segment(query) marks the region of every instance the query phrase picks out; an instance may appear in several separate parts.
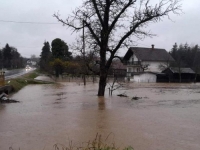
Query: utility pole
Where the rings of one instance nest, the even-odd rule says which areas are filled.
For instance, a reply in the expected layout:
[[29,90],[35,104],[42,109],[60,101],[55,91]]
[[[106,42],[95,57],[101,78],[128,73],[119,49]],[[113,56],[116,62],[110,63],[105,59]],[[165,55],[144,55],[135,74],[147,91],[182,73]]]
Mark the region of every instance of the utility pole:
[[86,67],[85,69],[85,42],[84,29],[84,19],[83,22],[83,52],[84,66],[84,76],[83,74],[84,85],[86,85],[85,71]]

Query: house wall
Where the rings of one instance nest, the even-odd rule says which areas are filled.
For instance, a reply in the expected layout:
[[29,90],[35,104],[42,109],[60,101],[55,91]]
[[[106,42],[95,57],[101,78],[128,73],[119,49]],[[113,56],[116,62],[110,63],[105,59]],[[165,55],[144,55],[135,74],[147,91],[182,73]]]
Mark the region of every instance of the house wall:
[[140,67],[128,66],[127,68],[127,72],[142,72],[143,71]]
[[[129,65],[128,67],[127,65],[127,72],[140,72],[143,70],[139,68],[141,67],[136,66],[133,66]],[[129,60],[128,61],[128,62],[139,61],[137,57],[134,55],[132,56],[131,56]]]
[[[164,66],[167,64],[164,62],[155,62],[149,61],[146,61],[142,62],[142,65],[147,65],[148,64],[149,65],[147,70],[144,71],[146,72],[162,72],[161,67],[160,69],[160,65]],[[140,67],[136,66],[127,66],[127,72],[142,72],[142,69]],[[130,60],[132,59],[128,60],[131,62]]]
[[160,69],[160,65],[165,66],[166,64],[166,62],[155,62],[150,61],[146,61],[142,62],[143,65],[148,64],[149,65],[147,70],[144,71],[153,72],[162,72],[161,67]]
[[[161,70],[160,65],[165,66],[166,66],[167,62],[163,62],[151,61],[142,61],[143,66],[144,65],[148,64],[149,65],[147,70],[144,71],[151,72],[161,72],[164,70]],[[142,70],[143,69],[137,70],[139,69],[138,66],[127,66],[127,72],[141,72]],[[137,57],[133,54],[128,61],[129,62],[135,61],[139,61]]]
[[155,83],[157,78],[158,77],[154,74],[148,73],[144,73],[139,75],[133,75],[135,76],[131,79],[130,80],[130,81],[142,83]]

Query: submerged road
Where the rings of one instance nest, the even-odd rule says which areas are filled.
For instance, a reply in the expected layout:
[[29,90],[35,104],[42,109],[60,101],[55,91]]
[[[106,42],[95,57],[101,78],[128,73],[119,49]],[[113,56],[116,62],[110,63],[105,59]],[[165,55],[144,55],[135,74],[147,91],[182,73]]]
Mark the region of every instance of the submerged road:
[[20,69],[10,70],[6,70],[5,73],[5,77],[6,81],[7,79],[11,79],[21,76],[34,70],[36,69],[31,68],[33,69],[27,69],[23,68],[25,69]]

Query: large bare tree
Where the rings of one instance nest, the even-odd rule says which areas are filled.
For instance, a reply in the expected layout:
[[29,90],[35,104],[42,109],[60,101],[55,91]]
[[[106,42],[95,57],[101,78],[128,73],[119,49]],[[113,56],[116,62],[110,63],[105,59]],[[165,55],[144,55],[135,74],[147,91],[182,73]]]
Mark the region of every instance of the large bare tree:
[[[83,4],[79,7],[74,10],[72,14],[63,20],[58,13],[54,15],[60,22],[78,32],[85,28],[85,34],[87,37],[87,41],[90,45],[95,47],[95,50],[98,50],[100,57],[100,78],[99,85],[98,96],[104,96],[105,89],[106,85],[106,81],[109,69],[112,63],[112,60],[117,57],[117,53],[122,47],[135,44],[131,39],[133,38],[143,38],[147,36],[151,36],[151,33],[150,33],[144,29],[150,24],[148,23],[154,23],[160,21],[165,16],[169,17],[170,13],[178,14],[180,10],[180,4],[179,0],[83,0]],[[157,1],[157,3],[154,2]]]

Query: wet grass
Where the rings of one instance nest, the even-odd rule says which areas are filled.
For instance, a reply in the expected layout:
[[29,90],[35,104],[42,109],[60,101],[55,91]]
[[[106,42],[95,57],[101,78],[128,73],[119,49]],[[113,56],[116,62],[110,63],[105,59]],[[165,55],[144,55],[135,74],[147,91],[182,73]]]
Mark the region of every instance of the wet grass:
[[22,75],[23,78],[32,79],[36,78],[39,74],[37,70],[36,71],[26,74],[23,76]]
[[[56,144],[53,146],[54,150],[135,150],[130,146],[123,148],[119,148],[115,146],[115,143],[111,143],[111,144],[106,143],[106,141],[108,137],[104,140],[104,141],[103,143],[101,135],[99,135],[97,134],[94,140],[83,143],[82,144],[82,145],[78,147],[74,146],[72,141],[69,141],[69,143],[67,147],[61,144]],[[9,147],[9,150],[16,150],[11,147]],[[42,149],[45,150],[47,149]]]

